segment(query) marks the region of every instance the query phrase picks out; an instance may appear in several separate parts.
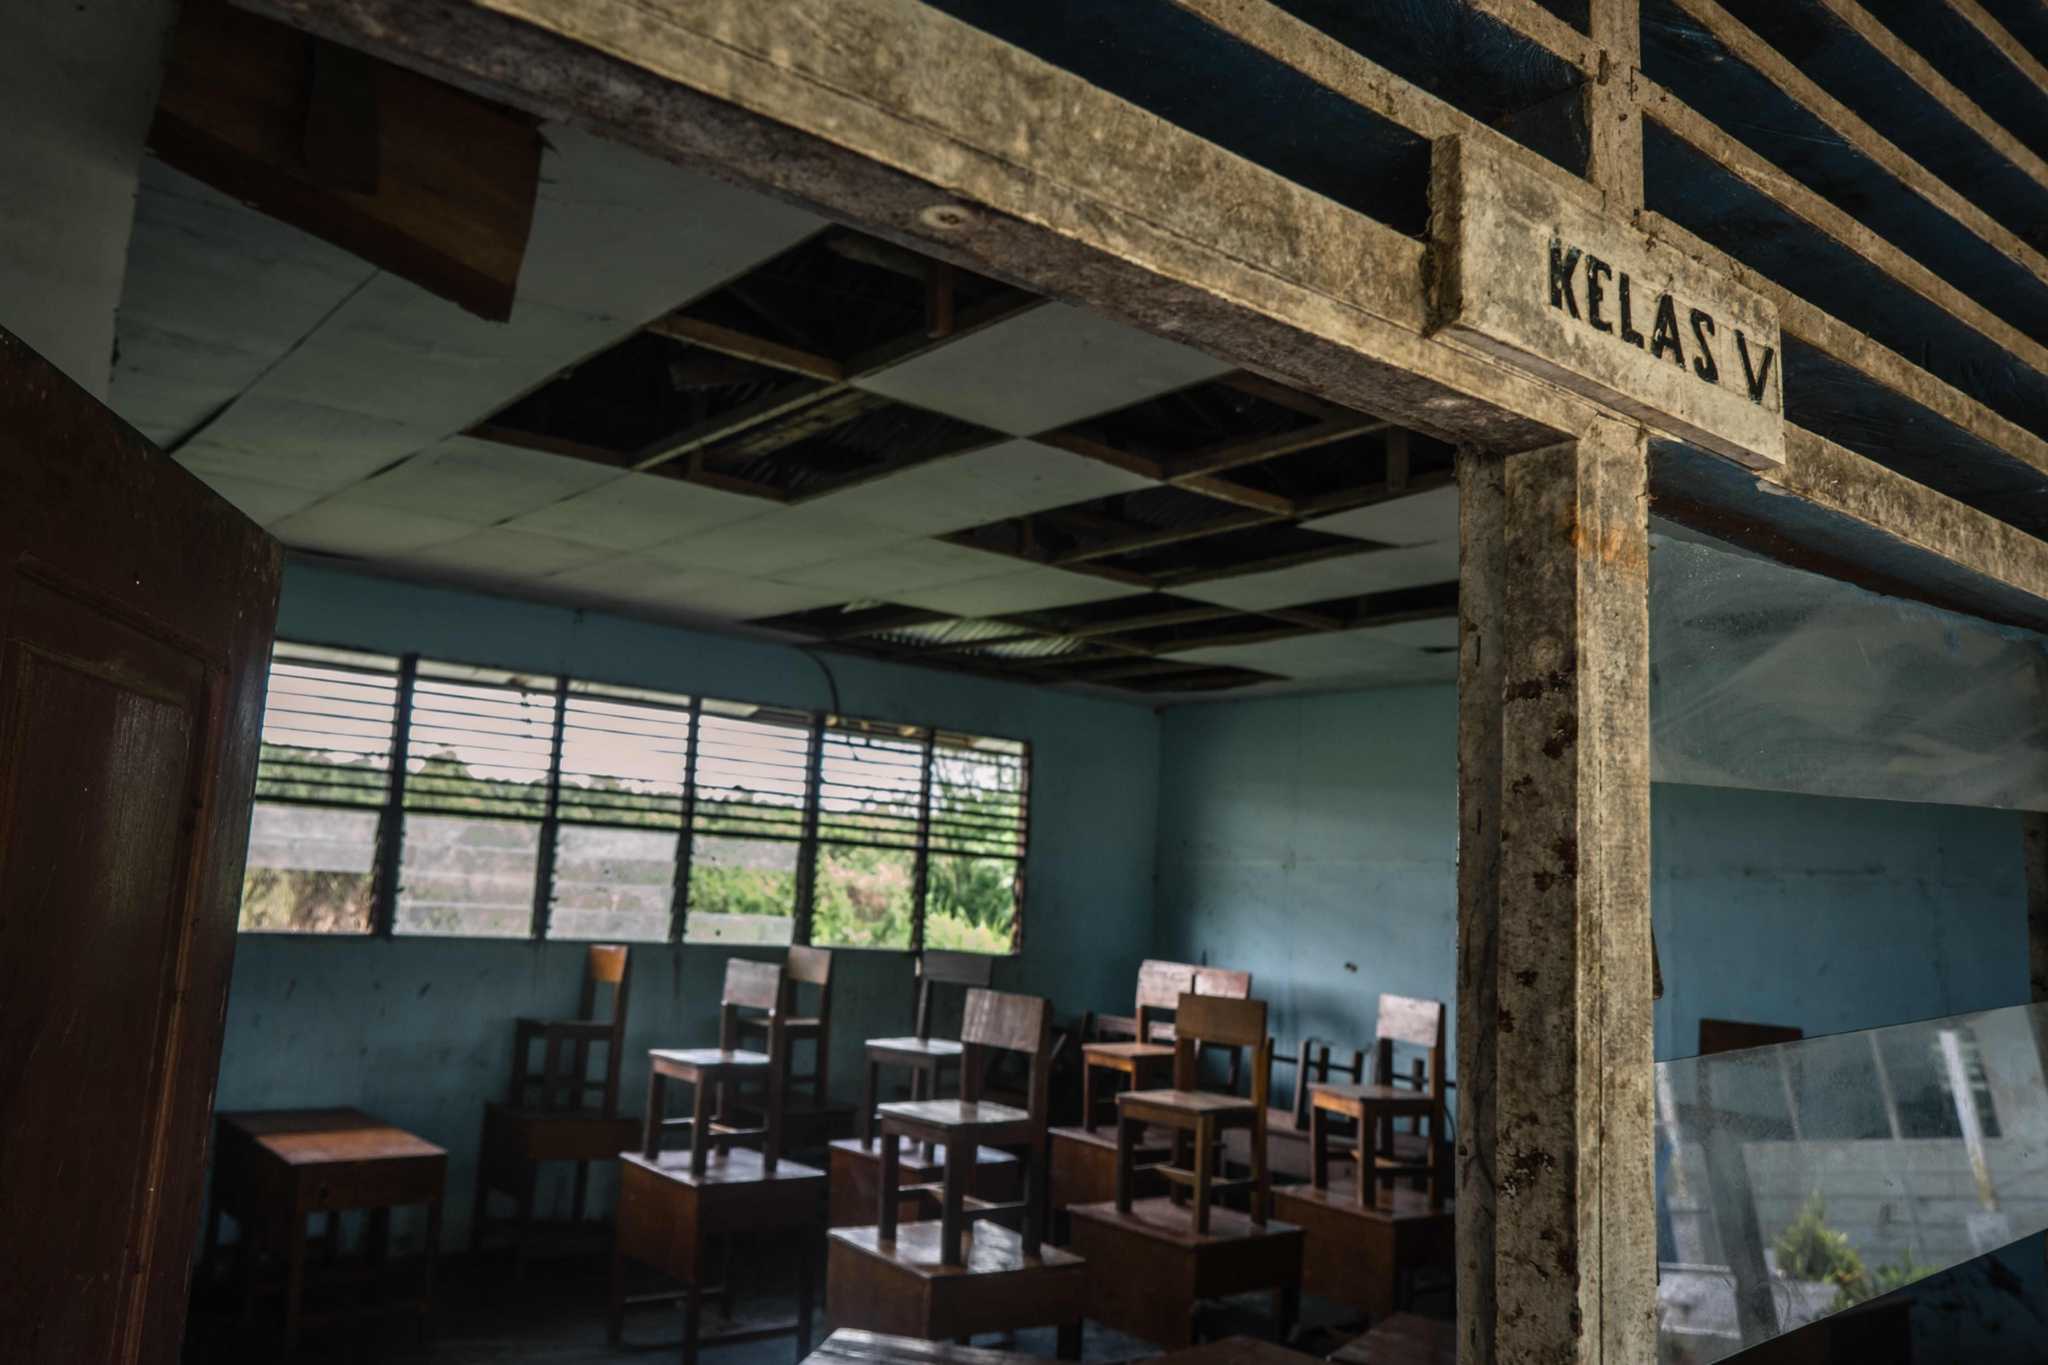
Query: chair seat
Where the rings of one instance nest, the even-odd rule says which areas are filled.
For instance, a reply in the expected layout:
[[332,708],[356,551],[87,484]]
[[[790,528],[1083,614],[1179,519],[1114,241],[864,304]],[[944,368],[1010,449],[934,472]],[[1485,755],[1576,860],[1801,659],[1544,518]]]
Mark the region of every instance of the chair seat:
[[1394,1110],[1403,1115],[1418,1113],[1429,1114],[1434,1112],[1437,1102],[1427,1093],[1384,1085],[1334,1084],[1316,1084],[1311,1087],[1311,1106],[1347,1113],[1352,1112],[1360,1105],[1369,1105],[1383,1112]]
[[655,1049],[650,1052],[650,1062],[659,1073],[685,1078],[695,1075],[713,1075],[765,1071],[771,1067],[772,1061],[766,1054],[738,1049],[703,1048],[699,1049]]
[[1249,1098],[1214,1092],[1167,1089],[1124,1092],[1116,1098],[1120,1109],[1140,1108],[1150,1113],[1179,1113],[1189,1115],[1255,1115],[1259,1108]]
[[958,1059],[964,1054],[961,1042],[945,1039],[925,1039],[909,1036],[867,1040],[865,1046],[870,1054],[887,1053],[902,1057],[913,1057],[940,1060]]
[[1029,1111],[987,1101],[973,1102],[953,1098],[884,1103],[877,1108],[886,1132],[891,1120],[923,1129],[971,1134],[983,1130],[1030,1124]]
[[1166,1045],[1126,1042],[1122,1043],[1090,1043],[1083,1047],[1084,1058],[1091,1063],[1102,1064],[1135,1063],[1143,1061],[1170,1061],[1174,1055],[1174,1048]]

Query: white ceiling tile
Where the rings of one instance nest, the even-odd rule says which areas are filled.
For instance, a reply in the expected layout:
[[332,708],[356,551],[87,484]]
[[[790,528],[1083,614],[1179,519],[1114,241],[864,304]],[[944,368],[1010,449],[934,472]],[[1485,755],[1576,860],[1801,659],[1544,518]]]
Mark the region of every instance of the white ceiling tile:
[[1447,485],[1432,490],[1355,509],[1303,523],[1308,529],[1387,544],[1407,546],[1455,540],[1459,537],[1458,494],[1455,485]]
[[952,585],[899,591],[890,596],[894,602],[970,618],[1052,609],[1128,596],[1139,590],[1123,583],[1049,567],[1032,565],[1013,571]]
[[357,483],[420,448],[417,433],[373,415],[284,399],[244,398],[178,450],[177,460],[200,474],[247,478],[326,493]]
[[318,501],[322,494],[311,491],[286,487],[255,480],[214,475],[202,477],[209,487],[259,525],[268,525]]
[[724,620],[748,620],[829,605],[845,600],[845,595],[832,588],[796,585],[700,569],[678,569],[637,554],[616,557],[551,576],[545,583],[550,592],[564,592],[592,600],[605,600]]
[[540,533],[616,551],[637,551],[690,534],[759,516],[765,501],[657,475],[630,473],[505,523],[512,529]]
[[620,471],[612,466],[466,437],[456,437],[415,455],[361,483],[346,489],[340,496],[346,500],[446,516],[484,526],[539,509],[620,477]]
[[615,317],[635,325],[672,310],[788,248],[825,226],[823,221],[781,201],[745,191],[568,125],[548,124],[541,187],[519,283],[519,298]]
[[1458,620],[1455,614],[1439,617],[1369,628],[1367,633],[1387,642],[1423,649],[1455,650],[1458,645]]
[[477,577],[509,583],[533,580],[593,563],[607,556],[607,551],[589,545],[529,532],[490,527],[456,539],[407,553],[401,557],[405,563],[467,571]]
[[1049,303],[855,382],[858,386],[911,404],[1015,435],[1033,435],[1216,377],[1233,369],[1198,351],[1063,304]]
[[913,539],[911,534],[897,528],[839,514],[821,502],[795,506],[777,506],[756,501],[756,505],[770,509],[743,521],[702,530],[645,549],[646,557],[674,567],[705,569],[743,575],[776,575]]
[[[1177,661],[1249,668],[1298,679],[1329,680],[1373,677],[1419,681],[1443,670],[1437,656],[1389,642],[1368,630],[1308,634],[1252,644],[1218,646],[1177,652],[1170,656]],[[1452,658],[1449,665],[1450,675],[1455,677],[1456,661]]]
[[919,535],[938,535],[1051,508],[1156,486],[1156,482],[1101,462],[1031,441],[1012,440],[931,461],[827,495],[808,505],[854,515]]
[[784,582],[835,589],[839,601],[867,598],[897,597],[906,592],[956,584],[990,576],[991,564],[1000,572],[1008,560],[981,551],[934,541],[914,541],[870,551],[778,575]]
[[1280,569],[1175,586],[1174,594],[1247,610],[1265,610],[1455,580],[1458,574],[1458,547],[1455,541],[1415,547],[1369,550]]
[[476,530],[472,525],[450,519],[328,499],[280,520],[269,528],[288,546],[353,557],[372,558],[400,555],[468,535]]

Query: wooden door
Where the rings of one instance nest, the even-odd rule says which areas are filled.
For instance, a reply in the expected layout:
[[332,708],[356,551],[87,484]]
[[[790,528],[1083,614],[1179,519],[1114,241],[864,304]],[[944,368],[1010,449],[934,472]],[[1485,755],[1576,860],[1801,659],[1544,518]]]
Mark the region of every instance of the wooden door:
[[280,567],[276,543],[8,333],[0,330],[0,1362],[171,1362],[179,1353],[200,1202]]

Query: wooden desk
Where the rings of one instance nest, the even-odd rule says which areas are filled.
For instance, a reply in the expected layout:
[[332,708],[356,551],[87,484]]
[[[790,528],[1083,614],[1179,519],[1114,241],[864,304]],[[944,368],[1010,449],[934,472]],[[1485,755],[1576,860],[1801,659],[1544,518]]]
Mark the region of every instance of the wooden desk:
[[1421,1317],[1413,1314],[1395,1314],[1364,1335],[1349,1342],[1328,1358],[1337,1365],[1456,1365],[1457,1358],[1455,1322]]
[[369,1250],[375,1274],[381,1282],[388,1255],[389,1211],[396,1206],[425,1205],[428,1225],[419,1289],[415,1298],[326,1315],[340,1317],[410,1308],[418,1312],[423,1336],[431,1312],[434,1266],[438,1249],[446,1165],[446,1150],[356,1110],[340,1109],[222,1113],[218,1119],[212,1210],[208,1226],[208,1251],[217,1247],[222,1213],[235,1218],[246,1244],[241,1266],[245,1320],[252,1315],[257,1288],[255,1254],[269,1252],[283,1256],[286,1268],[283,1355],[295,1352],[303,1325],[310,1215],[358,1209],[372,1210]]
[[1275,1216],[1302,1229],[1306,1237],[1302,1284],[1306,1292],[1351,1306],[1375,1320],[1409,1306],[1418,1272],[1451,1270],[1454,1265],[1454,1211],[1449,1205],[1433,1209],[1424,1193],[1401,1188],[1385,1191],[1377,1201],[1361,1205],[1349,1183],[1335,1183],[1321,1190],[1306,1184],[1275,1189]]
[[1196,1231],[1192,1210],[1164,1198],[1135,1201],[1130,1212],[1120,1212],[1114,1203],[1071,1206],[1071,1248],[1089,1263],[1087,1318],[1169,1349],[1192,1346],[1197,1302],[1263,1290],[1272,1293],[1278,1336],[1289,1335],[1298,1315],[1304,1240],[1302,1229],[1276,1220],[1254,1225],[1246,1214],[1227,1208],[1213,1209],[1208,1231]]

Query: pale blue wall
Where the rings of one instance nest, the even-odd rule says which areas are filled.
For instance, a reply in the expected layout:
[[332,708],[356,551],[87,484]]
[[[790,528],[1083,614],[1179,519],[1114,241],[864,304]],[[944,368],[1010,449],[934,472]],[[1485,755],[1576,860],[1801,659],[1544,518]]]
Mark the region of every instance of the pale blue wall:
[[[1456,690],[1438,686],[1174,707],[1163,718],[1156,945],[1161,954],[1252,969],[1257,993],[1272,1002],[1282,1051],[1303,1033],[1367,1041],[1379,991],[1455,999]],[[1656,1012],[1658,1057],[1692,1055],[1702,1015],[1792,1025],[1817,1034],[2020,1003],[2027,999],[2025,907],[2019,817],[2011,812],[1658,784],[1653,789],[1653,908],[1667,991]],[[2048,1354],[2040,1237],[1916,1287],[1916,1359],[2031,1363]]]
[[[238,943],[218,1097],[222,1109],[354,1104],[451,1148],[449,1245],[464,1238],[482,1103],[499,1095],[510,1069],[510,1019],[519,1014],[559,1015],[574,1008],[583,947],[469,940],[322,940],[247,934]],[[1051,996],[1064,1015],[1122,1000],[1151,939],[1158,725],[1147,707],[839,656],[827,657],[844,713],[1027,739],[1033,744],[1032,832],[1022,957],[998,964],[997,985]],[[453,590],[422,587],[296,562],[287,571],[278,631],[283,638],[547,671],[607,681],[819,709],[836,705],[821,662],[794,647]],[[647,1046],[693,1045],[712,1039],[725,950],[636,946],[625,1094],[638,1112]],[[834,1090],[856,1096],[861,1039],[908,1027],[912,984],[907,954],[857,950],[840,954],[836,973]]]

